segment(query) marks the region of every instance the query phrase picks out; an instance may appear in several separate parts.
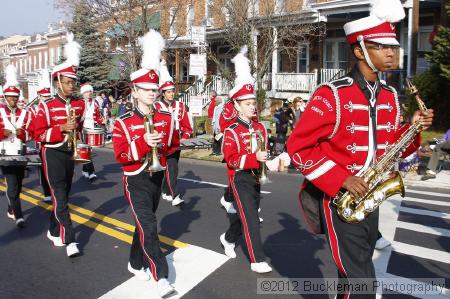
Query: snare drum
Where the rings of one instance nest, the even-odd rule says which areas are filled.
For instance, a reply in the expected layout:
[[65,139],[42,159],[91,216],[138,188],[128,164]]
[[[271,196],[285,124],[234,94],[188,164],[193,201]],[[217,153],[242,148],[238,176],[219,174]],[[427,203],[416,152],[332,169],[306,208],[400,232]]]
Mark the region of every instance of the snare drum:
[[104,137],[104,130],[101,128],[84,128],[83,131],[83,138],[84,142],[92,147],[103,147],[105,142]]
[[77,143],[77,156],[75,160],[78,163],[82,163],[82,164],[91,162],[91,151],[92,149],[90,145],[86,144],[79,143],[78,145]]
[[7,155],[5,156],[14,155],[25,155],[26,153],[26,144],[24,143],[19,139],[15,137],[9,137],[0,142],[0,155]]

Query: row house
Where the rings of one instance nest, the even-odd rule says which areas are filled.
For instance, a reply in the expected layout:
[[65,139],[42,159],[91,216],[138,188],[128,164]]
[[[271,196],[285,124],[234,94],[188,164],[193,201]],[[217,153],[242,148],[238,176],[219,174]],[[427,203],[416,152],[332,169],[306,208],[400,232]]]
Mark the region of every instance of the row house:
[[[370,0],[242,0],[233,2],[236,7],[233,13],[237,15],[244,13],[246,18],[255,26],[253,41],[253,46],[259,56],[263,54],[258,52],[264,48],[265,43],[271,42],[276,50],[272,53],[268,70],[264,78],[262,87],[267,90],[268,97],[275,99],[285,99],[295,95],[299,95],[307,98],[318,84],[338,77],[346,73],[354,63],[349,47],[346,42],[343,27],[346,22],[369,15]],[[212,89],[217,89],[225,94],[230,86],[220,75],[223,70],[233,72],[232,58],[236,53],[228,43],[226,29],[232,17],[224,7],[228,4],[227,0],[198,0],[192,1],[162,0],[159,11],[150,14],[153,19],[152,28],[158,28],[167,40],[168,48],[166,52],[170,72],[178,84],[179,91],[185,91],[183,100],[188,101],[189,95],[203,93],[206,102],[208,98],[207,92]],[[432,49],[430,38],[441,20],[442,0],[420,0],[420,12],[417,57],[417,74],[429,68],[424,55]],[[402,2],[407,12],[407,17],[397,27],[401,47],[397,58],[398,70],[389,74],[390,83],[399,86],[405,76],[410,75],[411,62],[408,58],[411,47],[412,13],[412,0],[407,0]],[[312,35],[301,40],[287,40],[280,37],[269,41],[259,33],[269,26],[273,31],[288,25],[294,30],[306,26],[316,25],[324,30],[320,36]],[[189,75],[189,54],[208,53],[214,55],[216,59],[208,59],[207,63],[208,87],[204,87],[205,81]],[[192,42],[191,37],[193,25],[205,28],[206,42],[200,45]],[[117,46],[112,38],[108,42]],[[284,45],[289,45],[290,51],[286,50]],[[219,69],[217,60],[223,68]],[[256,63],[260,63],[262,59],[257,59]],[[121,50],[127,46],[122,44]],[[271,22],[266,21],[270,16]]]
[[21,47],[5,53],[5,64],[12,64],[16,66],[21,86],[24,96],[29,99],[33,99],[36,95],[39,77],[43,75],[43,70],[45,69],[51,71],[52,67],[60,61],[62,54],[63,44],[65,43],[66,29],[62,24],[50,24],[48,32],[41,34],[37,34],[31,37]]

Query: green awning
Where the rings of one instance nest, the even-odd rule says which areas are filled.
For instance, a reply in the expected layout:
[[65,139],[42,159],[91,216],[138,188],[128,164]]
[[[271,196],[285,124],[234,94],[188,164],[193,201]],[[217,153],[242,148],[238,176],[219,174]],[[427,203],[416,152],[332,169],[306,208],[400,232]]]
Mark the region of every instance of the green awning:
[[[111,38],[115,38],[122,37],[126,36],[125,30],[129,29],[129,24],[119,25],[120,24],[115,24],[111,28],[110,27],[106,33],[107,36]],[[152,29],[159,30],[161,21],[160,14],[161,13],[157,12],[147,17],[147,22],[146,22],[149,29]],[[142,26],[142,18],[138,16],[139,17],[136,17],[132,23],[134,27],[134,29],[138,31],[141,30]]]

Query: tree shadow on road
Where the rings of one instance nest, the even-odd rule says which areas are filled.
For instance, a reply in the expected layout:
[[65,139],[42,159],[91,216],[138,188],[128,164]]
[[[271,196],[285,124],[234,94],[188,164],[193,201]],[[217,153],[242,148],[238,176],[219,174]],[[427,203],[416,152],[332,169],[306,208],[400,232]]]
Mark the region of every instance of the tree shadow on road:
[[186,233],[190,232],[189,227],[192,222],[199,219],[201,214],[199,210],[193,210],[197,203],[201,199],[198,195],[185,199],[185,202],[180,209],[178,209],[174,212],[163,217],[160,221],[160,225],[159,234],[169,237],[173,239],[178,239]]

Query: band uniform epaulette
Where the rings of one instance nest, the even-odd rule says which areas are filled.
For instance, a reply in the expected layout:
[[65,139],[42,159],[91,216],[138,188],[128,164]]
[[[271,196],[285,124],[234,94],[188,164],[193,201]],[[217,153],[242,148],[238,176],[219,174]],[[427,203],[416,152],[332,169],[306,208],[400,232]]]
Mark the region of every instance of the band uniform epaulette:
[[232,130],[236,128],[239,124],[236,122],[234,123],[227,128],[228,129]]
[[330,81],[330,84],[334,85],[337,88],[346,87],[351,86],[354,82],[354,81],[351,77],[345,76],[333,81]]
[[119,119],[124,120],[133,116],[134,115],[133,111],[129,111],[125,113],[120,116],[119,115]]

